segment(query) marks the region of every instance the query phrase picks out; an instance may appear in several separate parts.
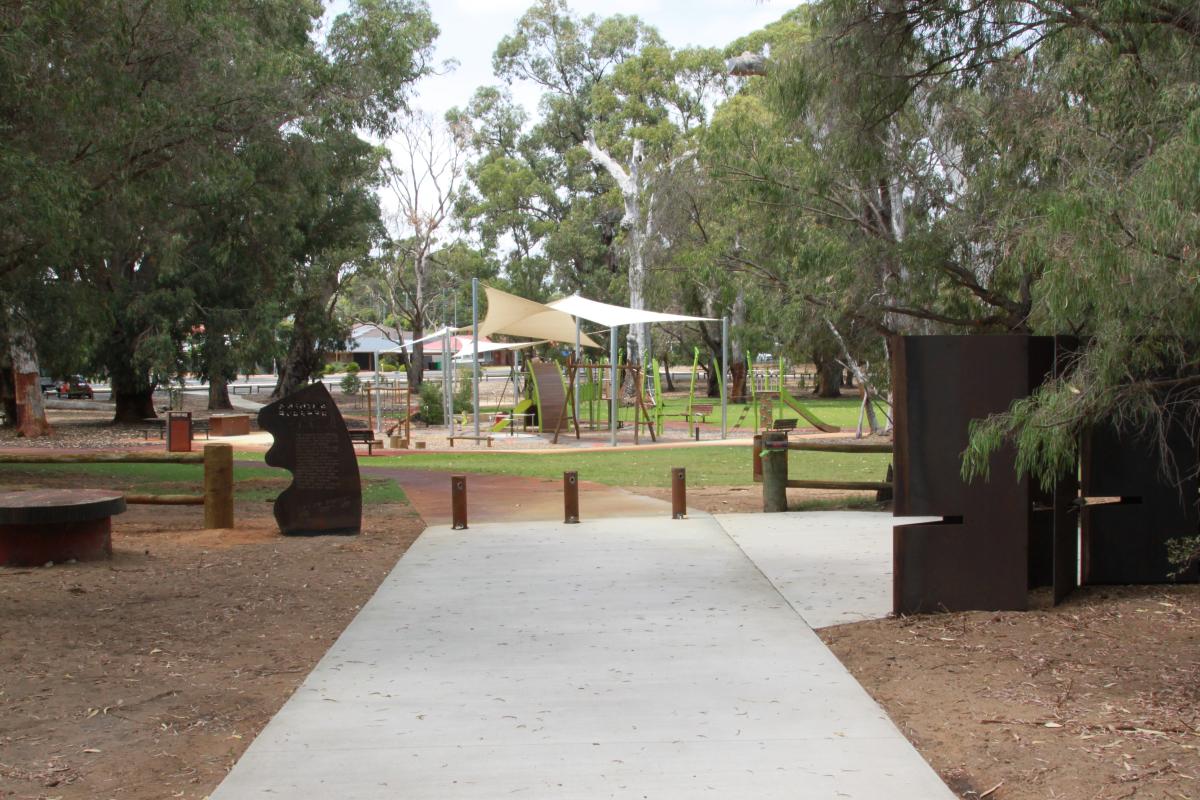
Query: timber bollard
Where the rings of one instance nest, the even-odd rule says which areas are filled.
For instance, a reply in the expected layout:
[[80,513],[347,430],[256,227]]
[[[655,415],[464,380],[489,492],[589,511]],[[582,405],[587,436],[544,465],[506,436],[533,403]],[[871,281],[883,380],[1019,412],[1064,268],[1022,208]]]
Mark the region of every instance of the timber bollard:
[[763,512],[787,512],[786,490],[788,479],[788,451],[787,447],[788,439],[787,433],[783,431],[766,431],[762,436]]
[[224,529],[234,527],[233,486],[233,449],[231,443],[206,444],[203,451],[204,463],[204,525],[206,529]]
[[573,471],[565,471],[563,475],[564,485],[564,524],[576,524],[580,522],[578,481],[577,472]]
[[686,469],[681,467],[671,468],[672,484],[672,519],[686,519]]
[[752,453],[752,475],[754,482],[761,482],[763,473],[761,453],[763,448],[762,438],[761,434],[755,434],[753,438]]
[[451,477],[452,499],[452,529],[457,530],[467,529],[467,502],[466,475],[455,475]]

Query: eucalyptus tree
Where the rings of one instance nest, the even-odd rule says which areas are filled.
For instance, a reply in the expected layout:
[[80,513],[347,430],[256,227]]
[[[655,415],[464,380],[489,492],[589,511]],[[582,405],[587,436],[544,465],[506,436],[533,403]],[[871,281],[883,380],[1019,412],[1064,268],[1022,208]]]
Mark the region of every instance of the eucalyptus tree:
[[[473,180],[476,198],[472,211],[494,230],[504,230],[532,257],[550,259],[558,287],[626,296],[633,307],[645,308],[649,270],[647,258],[656,235],[656,183],[695,154],[688,137],[703,123],[708,105],[726,83],[719,55],[714,51],[670,49],[655,30],[633,16],[577,17],[562,0],[544,0],[532,6],[498,46],[492,62],[497,76],[509,82],[527,81],[542,89],[541,119],[524,134],[518,134],[525,120],[497,89],[479,92],[473,105],[482,152]],[[632,326],[627,351],[633,360],[648,354],[646,326]]]
[[403,328],[411,329],[415,343],[412,350],[404,352],[410,385],[421,385],[424,369],[423,342],[431,306],[439,294],[432,282],[434,275],[433,255],[451,240],[455,212],[465,175],[467,136],[465,126],[453,120],[440,124],[426,114],[415,114],[397,128],[385,176],[395,205],[388,219],[392,235],[378,275],[387,309],[387,317],[394,324],[396,342],[401,342]]

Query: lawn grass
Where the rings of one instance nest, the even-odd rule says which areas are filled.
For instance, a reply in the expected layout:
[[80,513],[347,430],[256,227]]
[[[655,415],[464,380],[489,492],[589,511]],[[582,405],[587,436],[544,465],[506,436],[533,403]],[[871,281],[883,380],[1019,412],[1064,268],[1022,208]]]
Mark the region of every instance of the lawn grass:
[[[838,426],[847,431],[856,428],[862,400],[852,396],[829,399],[814,398],[803,394],[796,394],[796,398],[814,415],[824,423]],[[727,405],[728,424],[731,431],[747,432],[754,430],[753,406],[743,403],[731,403]],[[664,401],[664,412],[668,419],[678,419],[689,409],[687,396],[668,395]],[[720,399],[701,396],[698,392],[695,404],[713,405],[713,412],[707,416],[707,423],[720,426]],[[781,403],[773,403],[773,415],[774,419],[800,419],[799,415],[789,407]],[[619,419],[630,421],[634,418],[634,407],[623,405],[619,413]],[[607,420],[607,402],[596,404],[597,419]],[[588,403],[581,403],[581,419],[587,419],[589,412]],[[877,419],[884,420],[883,408],[877,403]],[[801,422],[802,426],[809,426],[808,422]]]
[[[195,494],[203,491],[203,466],[197,464],[115,463],[111,464],[0,464],[0,479],[11,479],[15,476],[35,476],[41,474],[86,476],[96,482],[106,482],[114,490],[135,491],[140,494]],[[234,500],[252,502],[272,500],[291,483],[290,474],[283,470],[266,467],[234,466]],[[408,502],[403,489],[392,479],[371,477],[363,480],[363,503],[367,505]],[[262,454],[245,454],[261,461]]]
[[[707,447],[649,448],[634,450],[574,450],[551,454],[501,453],[436,453],[373,457],[363,461],[363,465],[448,472],[511,475],[559,480],[565,470],[578,470],[580,479],[616,486],[631,487],[666,487],[670,485],[670,468],[685,467],[689,486],[740,486],[753,484],[750,446],[714,446]],[[891,457],[887,454],[857,454],[797,452],[790,454],[789,477],[796,479],[883,481]]]

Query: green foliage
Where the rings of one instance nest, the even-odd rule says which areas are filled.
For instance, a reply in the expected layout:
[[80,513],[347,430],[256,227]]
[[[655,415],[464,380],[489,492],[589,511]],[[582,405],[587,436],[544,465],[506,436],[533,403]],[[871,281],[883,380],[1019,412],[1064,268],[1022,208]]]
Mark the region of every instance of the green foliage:
[[348,374],[358,376],[356,375],[360,372],[360,368],[357,362],[351,361],[345,364],[345,372]]
[[444,425],[446,421],[443,403],[443,393],[440,385],[430,381],[425,381],[419,387],[419,415],[422,421],[429,425]]
[[343,394],[351,396],[358,394],[363,386],[357,374],[357,370],[353,371],[349,371],[343,377],[340,382],[340,387]]
[[[368,256],[379,235],[379,211],[372,192],[379,170],[379,151],[356,135],[359,127],[381,135],[390,130],[414,80],[426,71],[436,30],[425,4],[408,0],[357,0],[334,18],[322,45],[314,33],[325,9],[315,0],[268,0],[253,4],[197,4],[181,0],[146,3],[123,0],[50,0],[44,3],[19,3],[0,9],[0,116],[6,121],[0,149],[0,294],[21,308],[56,304],[35,333],[47,357],[113,380],[118,416],[145,416],[153,386],[190,369],[219,382],[254,362],[279,357],[286,371],[302,361],[309,371],[319,366],[321,348],[341,336],[328,317],[337,286]],[[301,348],[284,346],[275,333],[289,315]],[[76,344],[59,350],[57,331],[74,331]],[[194,361],[184,357],[189,338]]]

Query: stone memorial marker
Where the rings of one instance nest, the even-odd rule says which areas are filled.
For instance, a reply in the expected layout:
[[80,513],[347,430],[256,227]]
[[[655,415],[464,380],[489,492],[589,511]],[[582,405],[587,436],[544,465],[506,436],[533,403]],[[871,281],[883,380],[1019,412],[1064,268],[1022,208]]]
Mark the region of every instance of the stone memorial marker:
[[360,477],[355,453],[343,418],[324,384],[315,383],[264,407],[258,414],[259,428],[273,434],[274,442],[264,458],[267,465],[285,468],[293,472],[293,483],[276,498],[273,511],[283,534],[353,534],[361,531],[362,505]]

